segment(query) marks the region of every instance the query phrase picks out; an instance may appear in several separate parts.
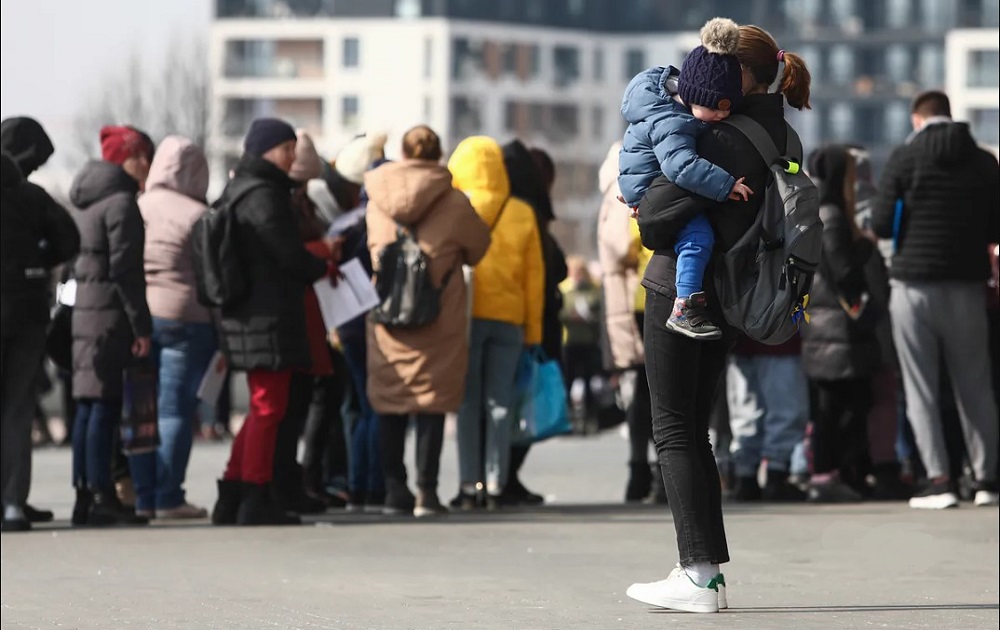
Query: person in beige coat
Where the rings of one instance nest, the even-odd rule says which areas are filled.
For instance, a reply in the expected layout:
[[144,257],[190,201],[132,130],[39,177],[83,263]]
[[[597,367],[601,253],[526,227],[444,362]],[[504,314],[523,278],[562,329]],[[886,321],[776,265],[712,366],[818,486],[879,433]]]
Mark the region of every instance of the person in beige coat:
[[[442,153],[438,136],[426,126],[418,126],[404,134],[402,161],[385,164],[365,175],[365,186],[369,196],[367,211],[368,244],[376,274],[379,269],[379,256],[383,249],[396,240],[398,225],[412,230],[429,260],[433,282],[442,287],[440,316],[431,324],[415,329],[398,329],[368,323],[368,394],[372,407],[380,417],[380,437],[386,489],[385,511],[394,515],[412,511],[416,517],[446,513],[437,496],[437,480],[444,432],[444,414],[458,409],[463,400],[468,359],[468,323],[466,286],[462,279],[462,265],[474,265],[485,255],[490,243],[489,229],[476,213],[465,195],[452,187],[451,173],[440,164]],[[407,486],[407,476],[403,459],[406,427],[409,416],[417,416],[418,496],[414,497]]]
[[629,465],[630,473],[625,495],[626,502],[638,502],[647,498],[655,486],[662,490],[662,483],[653,484],[654,477],[648,458],[649,444],[652,438],[650,399],[644,364],[644,353],[641,332],[643,323],[642,300],[636,297],[642,290],[639,283],[645,257],[629,209],[617,198],[621,195],[617,182],[620,141],[611,146],[599,173],[599,185],[602,197],[597,230],[599,258],[603,272],[602,282],[608,347],[605,353],[605,368],[617,375],[620,389],[624,390],[626,383],[634,384],[633,393],[626,410],[630,447]]

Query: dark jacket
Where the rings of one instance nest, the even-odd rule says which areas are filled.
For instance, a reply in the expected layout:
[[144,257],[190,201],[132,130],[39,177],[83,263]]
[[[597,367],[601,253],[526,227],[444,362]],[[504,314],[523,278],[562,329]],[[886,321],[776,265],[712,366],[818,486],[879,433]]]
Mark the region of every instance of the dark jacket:
[[[639,205],[639,222],[643,245],[655,251],[641,281],[644,287],[672,299],[676,296],[676,255],[673,249],[677,230],[701,212],[705,213],[716,233],[713,257],[727,250],[751,227],[764,198],[764,191],[770,175],[769,168],[749,140],[738,129],[722,124],[715,124],[699,138],[697,145],[699,155],[738,177],[745,177],[745,184],[755,192],[748,201],[728,201],[720,203],[695,195],[672,183],[664,176],[657,177]],[[746,95],[739,111],[764,126],[780,150],[786,144],[787,130],[783,109],[784,101],[780,94]],[[720,325],[724,323],[713,282],[714,264],[713,260],[706,269],[704,286],[709,298],[709,308],[715,322]]]
[[976,146],[967,124],[943,121],[931,123],[915,134],[909,142],[894,151],[884,169],[873,208],[872,226],[877,235],[884,238],[893,238],[896,199],[904,200],[898,250],[893,257],[890,271],[891,277],[906,281],[982,281],[990,277],[987,244],[1000,241],[1000,170],[995,157]]
[[242,257],[250,289],[248,295],[237,303],[223,307],[220,328],[222,346],[231,368],[240,370],[309,368],[311,363],[306,329],[303,297],[306,287],[326,274],[326,263],[308,252],[300,240],[295,214],[291,208],[290,193],[294,184],[286,174],[268,161],[252,155],[243,155],[235,170],[235,175],[223,192],[223,198],[247,186],[254,186],[232,206],[236,222],[237,245]]
[[563,309],[563,294],[558,285],[567,277],[568,272],[565,253],[548,229],[548,224],[555,219],[551,198],[528,149],[518,140],[514,140],[503,146],[504,164],[510,181],[511,195],[521,199],[530,205],[535,213],[541,240],[545,273],[545,301],[542,326],[542,348],[547,357],[558,360],[562,357],[563,327],[560,316]]
[[9,155],[25,178],[29,176],[49,159],[54,152],[54,148],[50,139],[42,127],[36,120],[26,117],[14,117],[1,121],[0,126],[0,149]]
[[[831,204],[827,204],[820,207],[820,217],[823,223],[823,248],[821,265],[814,277],[809,304],[810,323],[801,328],[803,369],[810,378],[817,380],[837,380],[868,377],[874,374],[882,364],[881,348],[876,332],[878,324],[887,315],[885,299],[887,292],[885,287],[870,287],[866,267],[873,265],[882,266],[882,260],[871,241],[854,238],[847,216],[842,208]],[[861,318],[854,320],[849,316],[841,303],[856,304],[863,294],[870,299]],[[873,269],[872,275],[877,277],[878,271]],[[884,267],[881,275],[884,282]]]
[[76,300],[73,311],[73,395],[77,398],[117,399],[122,397],[122,374],[131,357],[131,345],[134,338],[151,336],[152,324],[145,296],[144,255],[144,227],[136,199],[138,184],[119,166],[107,162],[94,160],[87,163],[72,184],[69,198],[77,209],[74,216],[81,239],[80,253],[74,268],[77,283]]
[[2,280],[0,302],[3,337],[28,325],[47,325],[52,300],[50,270],[74,257],[79,252],[80,238],[75,224],[69,213],[49,196],[45,190],[24,180],[12,159],[5,152],[2,158],[2,213],[0,223],[0,264]]

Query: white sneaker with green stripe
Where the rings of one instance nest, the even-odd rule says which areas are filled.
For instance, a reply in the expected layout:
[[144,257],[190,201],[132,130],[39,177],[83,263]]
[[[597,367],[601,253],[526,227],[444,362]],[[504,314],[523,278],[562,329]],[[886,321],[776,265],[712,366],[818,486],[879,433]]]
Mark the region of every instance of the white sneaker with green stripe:
[[629,587],[626,593],[629,597],[646,604],[658,607],[697,613],[714,613],[728,606],[725,591],[725,579],[721,573],[705,587],[695,584],[681,567],[677,565],[665,580],[649,583],[636,583]]

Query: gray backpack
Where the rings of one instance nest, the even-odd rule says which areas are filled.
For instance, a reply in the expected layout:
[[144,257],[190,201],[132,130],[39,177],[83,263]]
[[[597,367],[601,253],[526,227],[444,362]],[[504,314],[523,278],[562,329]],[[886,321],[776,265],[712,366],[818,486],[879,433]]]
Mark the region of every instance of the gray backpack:
[[772,345],[781,344],[794,336],[803,320],[807,322],[806,309],[813,276],[821,259],[822,237],[818,192],[813,182],[801,169],[802,144],[794,130],[789,126],[785,154],[780,153],[767,131],[757,122],[743,115],[735,115],[723,121],[745,135],[770,167],[772,175],[765,192],[764,201],[751,228],[719,260],[714,277],[721,308],[728,323],[756,341]]

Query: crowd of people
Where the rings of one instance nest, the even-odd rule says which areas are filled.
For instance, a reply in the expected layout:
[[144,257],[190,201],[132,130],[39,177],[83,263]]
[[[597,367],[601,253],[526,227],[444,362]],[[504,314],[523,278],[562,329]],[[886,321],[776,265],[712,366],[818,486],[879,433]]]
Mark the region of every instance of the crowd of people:
[[[73,181],[67,210],[27,178],[55,152],[41,125],[26,116],[2,121],[3,395],[3,530],[21,531],[54,515],[29,505],[32,421],[36,414],[39,375],[46,354],[71,376],[74,526],[143,525],[154,519],[209,519],[217,525],[296,524],[301,516],[334,508],[421,517],[542,502],[518,477],[530,445],[514,441],[518,364],[527,347],[562,362],[567,389],[582,380],[582,414],[599,414],[596,376],[613,388],[629,437],[626,502],[667,502],[674,512],[684,566],[728,561],[720,500],[834,502],[907,499],[914,508],[956,507],[965,492],[981,506],[997,505],[997,264],[1000,218],[997,159],[977,147],[966,124],[951,121],[947,95],[928,91],[913,101],[913,135],[893,154],[876,186],[863,147],[830,144],[799,157],[818,186],[823,248],[801,334],[777,346],[733,335],[719,309],[710,279],[713,250],[725,251],[745,231],[761,204],[769,170],[745,138],[713,118],[723,102],[760,123],[780,147],[787,141],[783,107],[808,108],[809,76],[803,59],[781,50],[761,28],[743,26],[732,49],[697,48],[681,70],[657,67],[635,77],[622,107],[631,129],[609,152],[597,182],[602,198],[597,221],[600,278],[593,277],[584,258],[567,257],[552,235],[554,163],[543,150],[487,137],[466,137],[449,156],[432,128],[415,126],[401,138],[398,161],[386,160],[386,134],[360,134],[326,162],[308,134],[272,117],[253,121],[221,197],[209,206],[209,169],[203,150],[181,135],[155,141],[132,125],[109,125],[100,130],[101,157],[87,163]],[[379,282],[397,272],[394,253],[408,242],[417,244],[434,313],[412,324],[365,316],[328,330],[313,285],[342,282],[341,266],[354,259]],[[212,511],[187,502],[183,485],[201,406],[198,390],[218,350],[228,371],[246,373],[250,410],[234,438]],[[228,217],[225,243],[239,262],[219,304],[205,299],[200,223],[211,214]],[[629,209],[698,199],[670,249],[648,249]],[[120,428],[142,414],[142,368],[155,373],[155,440],[143,449],[127,443]],[[437,493],[447,413],[457,416],[459,486],[448,507]],[[672,147],[693,119],[712,125],[686,147],[705,167],[692,172],[681,148]],[[411,485],[404,461],[405,439],[411,425],[417,442],[416,481]],[[75,287],[50,322],[54,279]],[[666,111],[657,98],[677,96]]]

